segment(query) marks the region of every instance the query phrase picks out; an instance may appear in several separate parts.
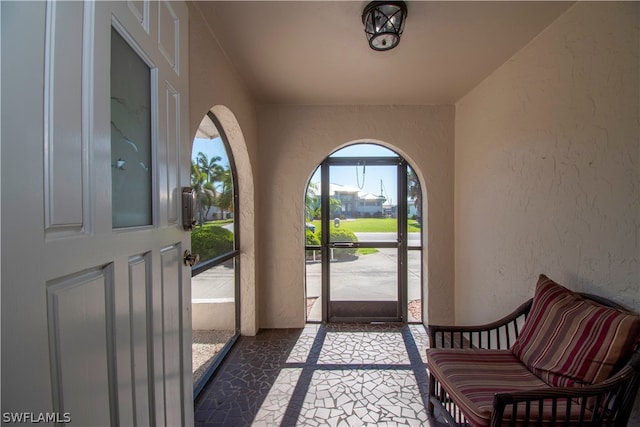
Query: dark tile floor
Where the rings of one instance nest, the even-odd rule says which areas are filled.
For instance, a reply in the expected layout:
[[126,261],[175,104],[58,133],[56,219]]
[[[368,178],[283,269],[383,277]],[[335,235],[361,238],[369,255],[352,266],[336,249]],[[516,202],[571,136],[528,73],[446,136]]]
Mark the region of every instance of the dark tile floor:
[[426,409],[428,383],[424,351],[429,342],[423,325],[376,325],[329,325],[309,324],[304,329],[266,330],[253,337],[241,337],[195,403],[195,425],[203,426],[441,426],[442,424],[429,418]]

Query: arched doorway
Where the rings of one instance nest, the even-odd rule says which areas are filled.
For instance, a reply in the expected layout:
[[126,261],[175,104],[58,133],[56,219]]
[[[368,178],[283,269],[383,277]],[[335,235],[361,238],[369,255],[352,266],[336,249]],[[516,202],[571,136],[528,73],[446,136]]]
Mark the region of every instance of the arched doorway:
[[306,235],[306,294],[308,303],[307,320],[327,322],[422,322],[422,284],[422,194],[420,184],[413,170],[402,156],[384,146],[368,143],[361,143],[348,146],[331,154],[320,165],[309,181],[305,199]]
[[192,322],[192,364],[194,380],[194,399],[198,395],[221,361],[239,335],[240,327],[240,251],[238,214],[239,210],[237,176],[234,158],[225,131],[216,116],[210,110],[202,120],[193,143],[191,158],[191,185],[196,195],[196,224],[191,233],[192,252],[201,258],[192,268],[191,292]]

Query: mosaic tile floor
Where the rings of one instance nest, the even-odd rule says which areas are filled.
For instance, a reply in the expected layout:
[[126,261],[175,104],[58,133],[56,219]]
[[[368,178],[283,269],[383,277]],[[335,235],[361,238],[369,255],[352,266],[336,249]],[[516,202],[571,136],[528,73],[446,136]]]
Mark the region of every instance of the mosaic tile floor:
[[424,352],[428,342],[426,331],[421,325],[327,325],[311,324],[302,329],[274,330],[261,331],[256,337],[241,337],[195,403],[195,426],[421,426],[438,427],[445,424],[428,418],[426,407],[428,382]]

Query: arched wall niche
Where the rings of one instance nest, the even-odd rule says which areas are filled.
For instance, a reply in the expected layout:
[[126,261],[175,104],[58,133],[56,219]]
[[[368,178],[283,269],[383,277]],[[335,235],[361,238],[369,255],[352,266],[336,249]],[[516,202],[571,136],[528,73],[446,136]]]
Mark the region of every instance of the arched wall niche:
[[[373,144],[381,146],[393,151],[404,159],[416,174],[421,185],[422,207],[424,217],[423,221],[425,226],[422,230],[422,260],[423,276],[422,291],[423,299],[428,301],[429,287],[428,263],[429,249],[429,220],[428,197],[428,191],[423,172],[417,163],[405,152],[399,147],[383,140],[368,138],[361,138],[348,141],[328,149],[325,155],[314,165],[310,161],[308,165],[306,182],[302,196],[302,206],[304,207],[307,186],[316,170],[324,160],[325,158],[342,149],[357,144]],[[425,323],[428,318],[428,304],[422,303],[422,318]],[[300,223],[305,224],[304,209],[300,212]],[[301,247],[305,246],[305,233],[301,234]]]
[[303,327],[305,316],[304,306],[305,254],[301,247],[305,233],[304,210],[304,196],[309,178],[319,163],[336,149],[356,141],[379,141],[405,158],[416,171],[424,189],[428,189],[428,203],[423,214],[428,220],[428,235],[424,236],[423,246],[429,250],[423,270],[428,286],[428,305],[422,319],[434,323],[454,323],[453,301],[455,292],[454,255],[454,125],[455,111],[452,106],[296,106],[262,105],[257,107],[259,143],[256,157],[260,160],[256,182],[256,192],[260,206],[259,224],[260,328],[280,328]]

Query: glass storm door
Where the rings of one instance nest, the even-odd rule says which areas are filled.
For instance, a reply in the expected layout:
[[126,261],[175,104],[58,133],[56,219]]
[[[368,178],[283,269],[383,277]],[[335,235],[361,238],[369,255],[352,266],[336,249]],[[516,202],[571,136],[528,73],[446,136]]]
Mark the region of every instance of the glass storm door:
[[376,321],[397,322],[406,320],[403,308],[406,304],[406,269],[406,221],[397,221],[406,216],[406,205],[397,201],[406,199],[406,162],[391,151],[376,145],[373,153],[381,152],[380,157],[344,157],[350,153],[348,149],[342,150],[326,159],[321,168],[321,206],[322,210],[321,234],[323,267],[323,287],[326,304],[326,319],[330,322],[369,322]]

